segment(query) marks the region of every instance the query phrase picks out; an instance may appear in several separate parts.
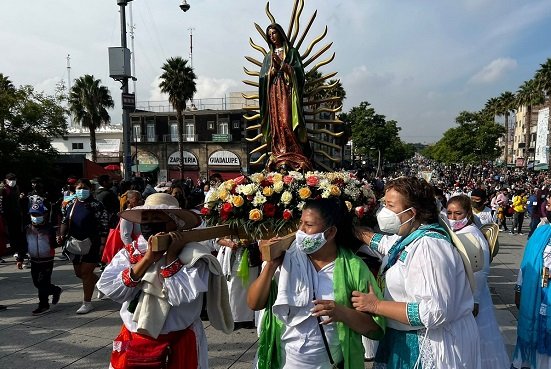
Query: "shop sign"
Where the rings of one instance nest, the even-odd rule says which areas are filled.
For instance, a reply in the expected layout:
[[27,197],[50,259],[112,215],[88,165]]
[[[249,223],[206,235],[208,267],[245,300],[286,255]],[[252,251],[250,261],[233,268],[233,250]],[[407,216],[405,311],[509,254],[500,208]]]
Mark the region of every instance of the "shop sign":
[[208,162],[208,166],[240,166],[240,159],[235,153],[225,150],[214,152],[214,153],[210,155]]
[[[198,161],[196,157],[192,153],[187,151],[183,151],[183,158],[184,166],[198,166]],[[180,163],[180,156],[178,151],[175,152],[169,156],[168,161],[168,165],[171,166],[178,166]]]

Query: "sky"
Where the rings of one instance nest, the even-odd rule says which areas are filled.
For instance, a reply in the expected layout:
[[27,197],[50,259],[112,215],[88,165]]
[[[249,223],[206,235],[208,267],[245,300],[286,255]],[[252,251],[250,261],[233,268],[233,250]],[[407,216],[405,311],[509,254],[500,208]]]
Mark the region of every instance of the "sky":
[[[535,72],[551,55],[551,38],[547,37],[551,23],[551,5],[548,0],[306,0],[301,19],[302,28],[317,9],[317,16],[300,52],[327,26],[327,36],[314,50],[331,41],[331,51],[336,53],[335,61],[319,70],[325,73],[336,71],[347,94],[343,110],[347,112],[364,101],[369,102],[378,113],[397,121],[402,139],[407,142],[433,143],[440,139],[445,131],[455,125],[455,118],[462,110],[479,111],[488,99],[507,91],[515,92],[523,82],[532,78]],[[196,98],[222,98],[232,92],[251,90],[241,80],[253,78],[244,73],[243,68],[258,69],[243,58],[249,55],[261,60],[261,55],[249,45],[249,36],[259,45],[266,46],[254,26],[255,21],[264,29],[269,23],[263,0],[188,0],[190,11],[183,13],[179,7],[180,0],[133,0],[132,5],[132,23],[127,10],[127,24],[135,26],[134,45],[137,101],[167,101],[158,88],[162,64],[170,57],[179,56],[190,59],[190,27],[193,34],[193,67],[198,78]],[[67,57],[70,53],[71,80],[90,73],[110,89],[116,106],[111,112],[112,124],[120,124],[122,118],[120,106],[120,84],[109,77],[107,48],[121,45],[119,6],[115,0],[86,1],[82,0],[16,1],[4,0],[0,14],[0,73],[7,75],[16,86],[30,84],[38,90],[53,93],[58,81],[68,81]],[[275,0],[270,2],[270,8],[276,19],[287,30],[294,0]],[[317,61],[329,56],[329,51]]]

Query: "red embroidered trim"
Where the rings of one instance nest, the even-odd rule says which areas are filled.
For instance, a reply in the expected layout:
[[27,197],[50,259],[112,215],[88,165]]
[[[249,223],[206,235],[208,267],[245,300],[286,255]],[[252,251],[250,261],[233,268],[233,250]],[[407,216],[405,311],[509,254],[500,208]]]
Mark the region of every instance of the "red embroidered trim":
[[127,287],[136,287],[139,283],[139,281],[134,281],[130,276],[130,272],[131,268],[127,268],[122,272],[122,276],[123,282]]
[[[130,262],[131,264],[135,264],[139,262],[144,256],[146,254],[142,254],[138,249],[133,246],[133,243],[124,246],[129,255]],[[138,241],[133,241],[136,242]]]
[[172,276],[178,272],[183,266],[184,264],[179,260],[181,259],[176,259],[176,260],[169,265],[170,266],[162,267],[160,273],[163,278],[167,278]]

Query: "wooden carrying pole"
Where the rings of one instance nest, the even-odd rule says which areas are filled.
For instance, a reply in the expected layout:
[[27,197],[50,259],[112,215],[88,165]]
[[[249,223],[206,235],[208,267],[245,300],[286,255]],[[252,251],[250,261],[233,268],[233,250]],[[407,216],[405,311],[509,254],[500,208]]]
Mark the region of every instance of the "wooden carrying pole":
[[[151,247],[152,251],[165,251],[170,247],[175,247],[181,250],[188,242],[196,242],[229,236],[239,237],[240,239],[249,238],[239,230],[231,227],[229,225],[217,225],[219,226],[208,227],[176,232],[183,235],[181,242],[177,242],[173,243],[172,237],[168,234],[156,236],[152,236],[151,241]],[[274,242],[264,241],[260,243],[259,247],[263,256],[263,260],[272,260],[282,255],[283,252],[289,248],[295,238],[295,232],[285,236]]]

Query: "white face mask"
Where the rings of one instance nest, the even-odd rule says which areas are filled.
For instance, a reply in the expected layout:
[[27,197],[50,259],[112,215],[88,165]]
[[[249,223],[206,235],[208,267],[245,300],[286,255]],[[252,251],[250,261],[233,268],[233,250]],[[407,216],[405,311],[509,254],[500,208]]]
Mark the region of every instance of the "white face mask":
[[325,238],[324,232],[312,234],[307,234],[299,229],[296,234],[296,245],[300,250],[306,254],[311,254],[321,249],[325,245],[327,241]]
[[394,234],[398,234],[401,226],[406,223],[414,219],[414,216],[402,223],[400,222],[399,215],[403,213],[412,209],[412,207],[406,209],[401,212],[396,214],[391,210],[385,207],[383,207],[377,215],[377,219],[380,230],[385,233]]
[[6,181],[8,186],[11,187],[15,187],[16,185],[16,180],[8,180]]
[[463,228],[467,225],[468,221],[468,219],[466,216],[465,218],[458,220],[448,219],[451,227],[454,231],[457,231]]

